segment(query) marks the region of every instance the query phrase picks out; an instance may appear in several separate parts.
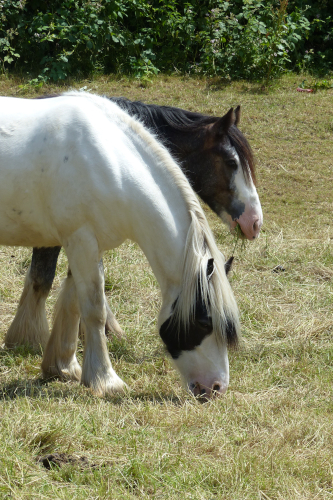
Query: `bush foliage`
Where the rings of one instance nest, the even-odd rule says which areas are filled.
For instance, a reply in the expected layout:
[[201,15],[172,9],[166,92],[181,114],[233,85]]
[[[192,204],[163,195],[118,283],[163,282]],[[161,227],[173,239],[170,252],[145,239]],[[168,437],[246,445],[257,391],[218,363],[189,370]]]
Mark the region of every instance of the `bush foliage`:
[[310,6],[301,0],[290,1],[286,0],[235,0],[230,2],[215,0],[98,0],[0,0],[0,59],[2,71],[15,70],[24,71],[36,75],[36,81],[63,79],[71,74],[82,76],[91,72],[123,72],[142,77],[157,73],[178,71],[191,74],[218,75],[231,78],[268,78],[288,69],[302,69],[319,68],[326,72],[332,69],[333,8],[328,0],[312,1]]

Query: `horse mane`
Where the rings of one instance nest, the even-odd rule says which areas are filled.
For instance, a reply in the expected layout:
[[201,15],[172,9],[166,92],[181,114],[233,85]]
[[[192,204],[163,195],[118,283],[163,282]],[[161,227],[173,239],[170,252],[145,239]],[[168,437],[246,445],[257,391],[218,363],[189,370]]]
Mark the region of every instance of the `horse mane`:
[[[216,335],[220,332],[218,339],[233,345],[237,344],[239,327],[238,310],[234,297],[230,292],[230,286],[224,270],[224,257],[217,247],[212,233],[202,208],[186,177],[172,157],[169,152],[143,124],[128,114],[113,102],[106,98],[91,94],[80,92],[68,92],[63,95],[84,97],[95,103],[111,119],[115,120],[115,110],[117,110],[117,117],[122,124],[130,128],[135,134],[137,139],[163,171],[168,171],[175,185],[181,190],[190,215],[191,221],[187,236],[182,265],[182,280],[181,291],[175,306],[174,313],[175,320],[186,329],[194,316],[199,288],[206,307],[211,313],[213,329]],[[207,277],[207,263],[210,258],[214,259],[214,272],[210,278]],[[235,328],[229,328],[232,322]]]
[[[208,125],[216,123],[220,118],[169,106],[162,106],[154,104],[146,104],[139,101],[132,101],[123,97],[109,97],[110,100],[115,103],[125,111],[136,117],[147,127],[153,130],[166,147],[169,144],[168,138],[173,131],[195,133],[201,130]],[[251,147],[242,132],[234,125],[227,130],[227,136],[231,144],[235,149],[239,158],[244,173],[248,178],[250,173],[254,184],[256,184],[254,159]]]
[[185,131],[197,128],[201,126],[214,123],[217,119],[213,117],[175,107],[152,104],[146,104],[139,101],[132,101],[123,97],[110,97],[109,99],[124,110],[144,121],[145,124],[150,123],[155,129],[166,128],[175,129],[179,131]]

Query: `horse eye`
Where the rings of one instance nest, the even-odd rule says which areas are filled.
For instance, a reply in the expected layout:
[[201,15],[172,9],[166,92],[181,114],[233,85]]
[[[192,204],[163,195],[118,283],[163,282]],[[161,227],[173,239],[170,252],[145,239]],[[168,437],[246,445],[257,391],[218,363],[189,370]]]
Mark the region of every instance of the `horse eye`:
[[238,166],[237,162],[234,160],[230,160],[230,162],[228,162],[228,164],[233,170],[237,170]]
[[197,323],[198,323],[200,327],[208,331],[212,330],[212,323],[211,318],[207,317],[208,318],[199,318],[197,319]]

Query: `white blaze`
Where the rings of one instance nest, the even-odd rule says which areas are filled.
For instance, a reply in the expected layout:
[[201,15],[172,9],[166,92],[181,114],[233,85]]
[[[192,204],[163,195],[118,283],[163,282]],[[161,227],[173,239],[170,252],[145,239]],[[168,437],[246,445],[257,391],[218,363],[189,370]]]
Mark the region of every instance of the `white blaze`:
[[247,177],[244,173],[238,156],[236,152],[234,152],[234,158],[238,166],[237,170],[232,181],[236,196],[236,199],[245,204],[244,212],[235,220],[232,220],[232,217],[224,211],[219,216],[227,223],[228,223],[231,229],[235,228],[238,222],[245,236],[249,239],[254,239],[259,235],[263,220],[263,214],[258,194],[252,179],[250,170]]

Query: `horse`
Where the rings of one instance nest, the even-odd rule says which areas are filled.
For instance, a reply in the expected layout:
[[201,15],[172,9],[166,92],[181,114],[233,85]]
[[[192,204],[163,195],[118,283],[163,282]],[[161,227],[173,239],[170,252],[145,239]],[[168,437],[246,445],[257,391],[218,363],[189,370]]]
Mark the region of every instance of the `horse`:
[[[127,238],[137,242],[147,258],[161,289],[162,304],[158,319],[159,333],[186,385],[193,394],[207,399],[225,392],[229,384],[228,347],[236,344],[239,337],[239,319],[237,305],[224,269],[224,258],[217,247],[201,206],[187,179],[169,153],[144,126],[106,98],[78,92],[69,92],[55,99],[34,100],[0,97],[0,244],[12,246],[63,247],[69,262],[70,276],[67,282],[66,304],[57,311],[51,334],[43,355],[42,368],[43,376],[80,381],[98,396],[124,391],[125,384],[112,368],[104,332],[106,317],[103,268],[100,264],[104,251],[117,247]],[[81,317],[85,340],[82,369],[76,357],[79,321]]]
[[[118,97],[111,97],[110,99],[130,115],[135,117],[156,135],[176,160],[196,192],[221,219],[233,229],[238,224],[246,238],[252,240],[258,236],[263,220],[259,198],[255,186],[255,172],[252,152],[249,144],[238,127],[241,112],[239,105],[235,110],[231,109],[221,118],[209,116],[172,107],[145,104]],[[5,343],[8,347],[27,343],[34,347],[45,346],[49,337],[49,329],[45,312],[45,302],[53,283],[60,246],[49,248],[34,248],[30,267],[26,277],[24,288],[16,315],[5,337]],[[107,304],[106,330],[121,337],[123,332]],[[59,302],[66,308],[66,297],[59,297]],[[63,293],[71,287],[64,287]]]

